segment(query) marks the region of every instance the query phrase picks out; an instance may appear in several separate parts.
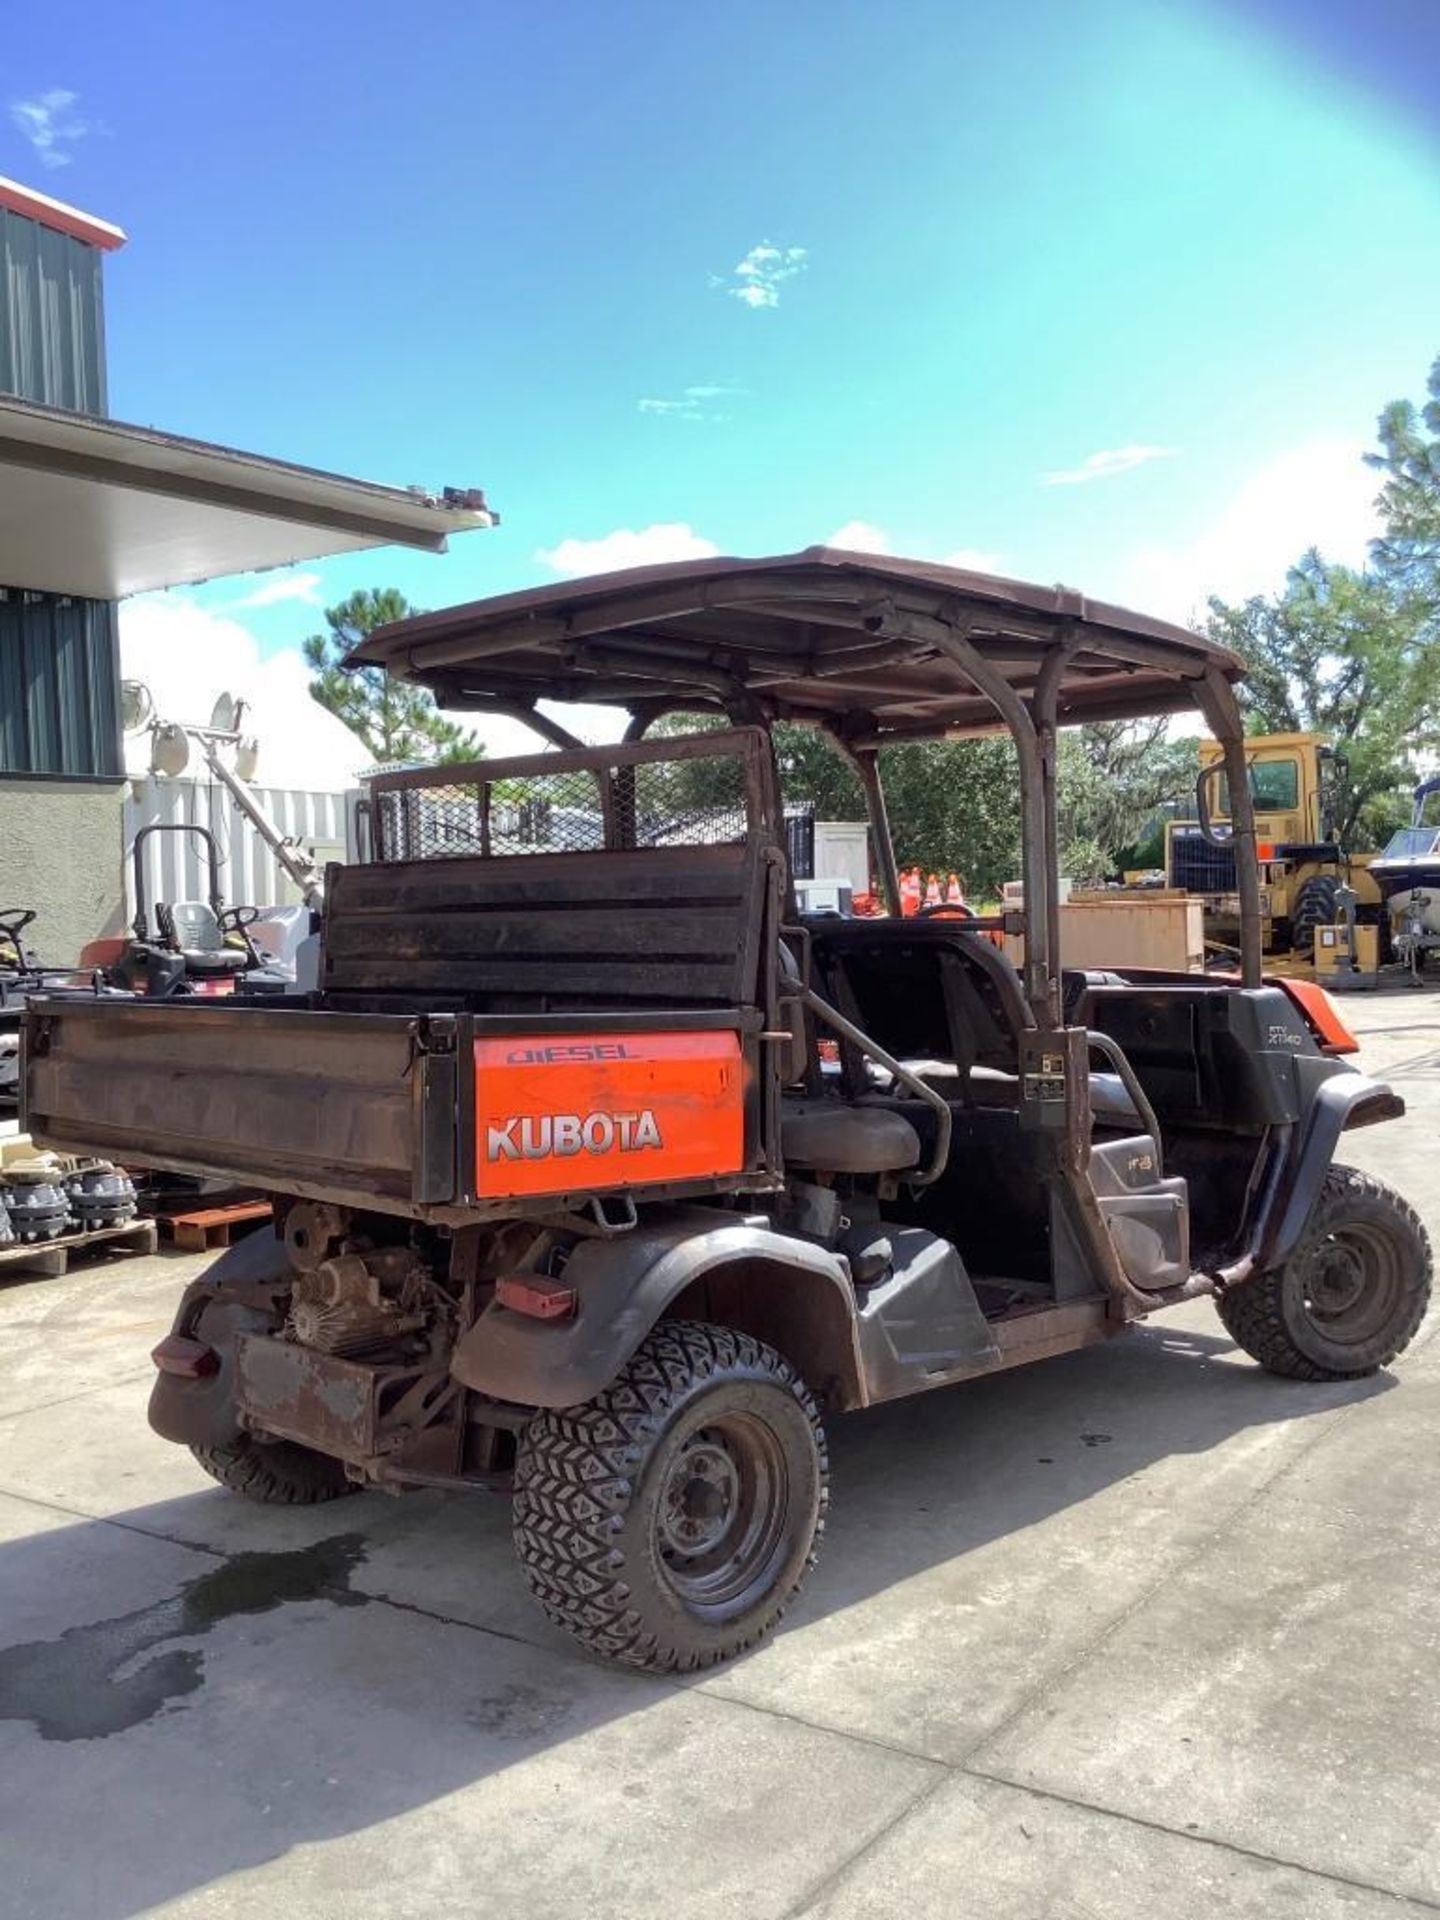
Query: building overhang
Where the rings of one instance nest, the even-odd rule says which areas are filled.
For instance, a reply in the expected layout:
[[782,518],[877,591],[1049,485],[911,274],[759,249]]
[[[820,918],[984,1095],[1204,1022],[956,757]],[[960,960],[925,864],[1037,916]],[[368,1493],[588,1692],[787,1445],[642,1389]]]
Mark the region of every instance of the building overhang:
[[441,495],[378,485],[152,430],[0,396],[0,585],[101,601],[388,544],[443,553],[449,535],[497,524],[478,490],[445,489]]

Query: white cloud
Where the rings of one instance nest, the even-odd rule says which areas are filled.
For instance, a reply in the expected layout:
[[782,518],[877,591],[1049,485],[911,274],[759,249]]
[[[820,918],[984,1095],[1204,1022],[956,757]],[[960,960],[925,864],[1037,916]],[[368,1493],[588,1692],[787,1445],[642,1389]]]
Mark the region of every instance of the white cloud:
[[537,549],[535,560],[556,574],[573,577],[675,561],[715,557],[719,550],[715,543],[697,534],[686,522],[653,524],[640,530],[620,529],[597,539],[566,538],[550,549]]
[[1051,471],[1043,475],[1043,483],[1048,486],[1081,484],[1117,476],[1155,459],[1174,457],[1177,449],[1150,445],[1128,444],[1118,448],[1100,450],[1088,456],[1078,467]]
[[740,386],[724,385],[693,385],[684,388],[679,398],[643,397],[637,403],[638,411],[645,414],[674,417],[694,421],[722,421],[730,417],[715,404],[745,394],[747,390]]
[[808,263],[808,249],[799,246],[778,247],[766,240],[750,248],[728,276],[713,276],[710,284],[724,288],[727,293],[752,309],[778,307],[781,286],[805,270]]
[[1333,562],[1363,566],[1369,542],[1380,530],[1374,503],[1376,479],[1363,462],[1364,447],[1359,441],[1319,440],[1282,452],[1249,476],[1207,529],[1189,544],[1169,549],[1154,548],[1137,551],[1119,570],[1115,592],[1122,604],[1194,624],[1203,623],[1210,594],[1233,600],[1281,589],[1287,569],[1312,545]]
[[960,548],[944,555],[941,564],[962,570],[987,574],[995,574],[1001,571],[1003,556],[995,551],[970,548]]
[[[245,725],[260,741],[259,785],[342,792],[374,757],[338,718],[312,700],[308,691],[310,672],[298,649],[284,649],[262,657],[255,637],[240,623],[204,609],[180,592],[139,596],[121,604],[119,615],[122,672],[148,685],[160,719],[204,723],[219,693],[226,690],[244,699],[250,710]],[[133,771],[144,772],[149,750],[141,740],[127,743]]]
[[845,523],[834,531],[823,543],[827,547],[863,553],[886,554],[890,552],[890,540],[886,531],[871,523],[856,519]]
[[254,590],[234,600],[223,603],[226,610],[258,608],[293,602],[318,608],[325,603],[321,590],[322,576],[315,572],[279,573],[265,580]]
[[56,169],[70,164],[73,158],[69,148],[97,128],[77,110],[79,95],[67,89],[52,89],[32,99],[11,101],[10,119],[29,142],[44,167]]

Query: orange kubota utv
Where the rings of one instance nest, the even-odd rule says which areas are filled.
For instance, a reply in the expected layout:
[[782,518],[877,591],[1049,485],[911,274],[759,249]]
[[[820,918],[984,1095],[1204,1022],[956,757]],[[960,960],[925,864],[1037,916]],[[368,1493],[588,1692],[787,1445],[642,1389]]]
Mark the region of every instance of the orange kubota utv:
[[[411,619],[367,639],[356,658],[429,685],[447,708],[528,718],[558,751],[388,775],[371,783],[368,859],[329,874],[319,991],[261,1001],[112,1002],[55,994],[31,1004],[24,1065],[27,1124],[42,1144],[234,1179],[274,1193],[276,1232],[240,1243],[188,1289],[157,1361],[150,1421],[227,1487],[264,1501],[317,1501],[365,1487],[513,1488],[515,1542],[526,1578],[546,1613],[599,1654],[653,1669],[692,1669],[734,1654],[771,1628],[813,1561],[827,1508],[825,1418],[1112,1338],[1171,1304],[1210,1294],[1232,1336],[1267,1368],[1308,1381],[1360,1376],[1388,1363],[1414,1335],[1430,1292],[1430,1249],[1410,1207],[1371,1179],[1332,1163],[1340,1132],[1400,1114],[1400,1099],[1338,1057],[1347,1041],[1320,993],[1261,980],[1254,834],[1229,655],[1187,632],[1070,594],[903,561],[814,549],[785,559],[684,564],[528,592]],[[1056,728],[1189,708],[1210,722],[1229,768],[1243,952],[1239,979],[1061,969],[1055,861]],[[1024,903],[1020,973],[984,935],[999,925],[938,910],[903,920],[876,754],[884,743],[1002,728],[1013,737],[1022,779]],[[806,918],[793,904],[770,726],[777,717],[822,727],[862,781],[889,919]],[[614,703],[633,716],[623,744],[585,748],[534,706],[538,699]],[[726,729],[647,739],[660,715],[701,710]]]

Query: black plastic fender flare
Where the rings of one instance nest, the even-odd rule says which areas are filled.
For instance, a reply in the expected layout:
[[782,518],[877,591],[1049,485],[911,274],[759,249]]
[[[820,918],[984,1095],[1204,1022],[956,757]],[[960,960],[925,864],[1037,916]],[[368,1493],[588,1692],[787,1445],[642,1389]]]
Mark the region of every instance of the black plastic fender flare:
[[1305,1230],[1343,1131],[1404,1115],[1405,1103],[1388,1085],[1352,1070],[1343,1070],[1317,1082],[1304,1112],[1282,1191],[1263,1239],[1257,1270],[1269,1270],[1282,1264],[1293,1253]]
[[583,1404],[604,1389],[627,1364],[671,1302],[695,1281],[725,1268],[759,1265],[770,1270],[782,1285],[787,1275],[818,1290],[836,1314],[844,1313],[851,1380],[864,1379],[857,1342],[854,1300],[846,1261],[820,1245],[713,1210],[695,1210],[686,1217],[610,1239],[584,1241],[571,1253],[563,1278],[577,1290],[577,1310],[571,1319],[542,1321],[491,1302],[454,1347],[451,1374],[466,1387],[501,1401],[550,1410]]
[[276,1324],[276,1297],[288,1288],[293,1275],[285,1245],[275,1234],[259,1231],[234,1244],[184,1290],[171,1332],[204,1341],[217,1354],[218,1371],[198,1380],[159,1371],[147,1406],[150,1427],[161,1437],[183,1445],[215,1448],[233,1444],[241,1434],[234,1388],[236,1338],[241,1332],[265,1332]]

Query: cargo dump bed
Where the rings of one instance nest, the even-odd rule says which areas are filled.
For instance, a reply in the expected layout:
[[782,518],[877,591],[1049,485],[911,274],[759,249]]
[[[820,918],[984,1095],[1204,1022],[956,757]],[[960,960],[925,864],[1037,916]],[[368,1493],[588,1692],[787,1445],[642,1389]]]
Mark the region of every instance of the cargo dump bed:
[[286,1003],[190,999],[126,1002],[60,994],[33,1005],[24,1078],[26,1125],[45,1146],[217,1177],[264,1189],[455,1223],[624,1189],[659,1196],[779,1185],[774,1097],[761,1097],[760,1034],[774,1023],[780,884],[762,734],[737,728],[695,740],[625,744],[567,754],[407,771],[370,783],[371,860],[328,874],[320,993]]
[[189,1000],[153,1005],[55,997],[40,1002],[31,1017],[25,1073],[25,1124],[47,1148],[226,1179],[244,1185],[453,1224],[513,1212],[538,1198],[557,1207],[593,1194],[643,1189],[648,1197],[775,1185],[753,1099],[760,1019],[752,1012],[508,1017],[342,1013]]

